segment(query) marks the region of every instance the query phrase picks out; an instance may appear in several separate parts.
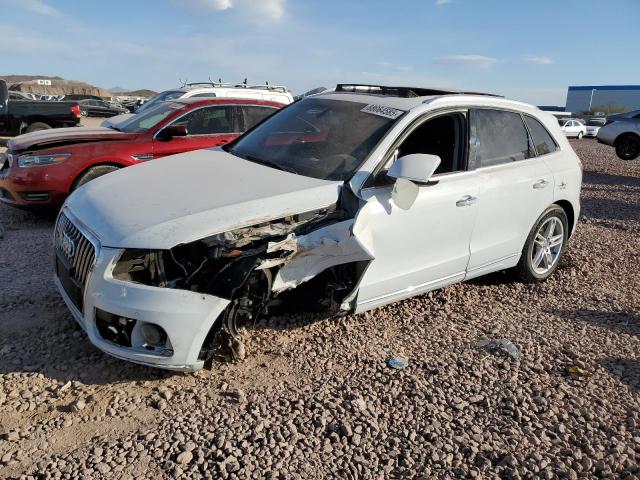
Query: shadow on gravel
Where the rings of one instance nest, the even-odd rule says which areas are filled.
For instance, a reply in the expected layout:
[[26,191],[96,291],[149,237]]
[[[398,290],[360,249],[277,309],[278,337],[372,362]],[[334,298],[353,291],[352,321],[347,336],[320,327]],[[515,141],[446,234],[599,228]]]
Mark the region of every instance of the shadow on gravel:
[[600,364],[612,374],[629,387],[634,394],[640,393],[640,361],[634,359],[622,358],[616,358],[612,357],[601,360]]
[[588,184],[607,185],[621,186],[640,187],[640,178],[632,176],[613,175],[604,173],[589,171],[584,171],[584,183]]
[[593,310],[550,310],[549,313],[565,318],[577,321],[587,322],[593,325],[605,327],[617,332],[635,335],[640,335],[640,315],[635,313],[621,312],[612,312]]
[[102,352],[92,345],[83,330],[67,315],[53,312],[34,318],[24,312],[17,312],[18,319],[26,327],[21,331],[5,332],[0,339],[0,375],[13,374],[41,374],[45,377],[61,382],[76,381],[89,385],[117,384],[137,381],[160,380],[175,375],[174,373],[135,364],[114,358]]
[[640,221],[640,206],[634,202],[626,202],[612,199],[602,196],[592,197],[583,195],[581,198],[582,214],[588,218],[603,220],[623,220]]

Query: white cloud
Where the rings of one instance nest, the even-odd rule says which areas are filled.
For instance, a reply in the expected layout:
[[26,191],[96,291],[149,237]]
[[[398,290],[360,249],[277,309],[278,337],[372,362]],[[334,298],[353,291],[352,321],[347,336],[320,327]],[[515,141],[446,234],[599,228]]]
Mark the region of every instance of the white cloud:
[[436,0],[435,4],[438,6],[440,6],[451,3],[453,1],[451,0]]
[[241,15],[245,15],[252,20],[268,21],[272,22],[281,20],[285,15],[285,4],[286,0],[183,0],[180,2],[175,2],[181,5],[185,5],[195,12],[202,12],[202,10],[211,11],[216,11],[237,10]]
[[393,63],[385,61],[380,61],[377,65],[386,69],[396,71],[405,72],[409,72],[413,71],[413,67]]
[[531,55],[527,55],[524,57],[524,61],[528,63],[540,65],[549,65],[554,63],[554,61],[551,57],[547,56]]
[[14,0],[10,2],[18,7],[40,15],[55,17],[61,16],[61,14],[58,10],[41,0]]
[[460,66],[469,66],[481,69],[487,69],[496,64],[498,60],[496,58],[480,55],[450,55],[452,56],[447,56],[437,59],[438,62],[445,65]]

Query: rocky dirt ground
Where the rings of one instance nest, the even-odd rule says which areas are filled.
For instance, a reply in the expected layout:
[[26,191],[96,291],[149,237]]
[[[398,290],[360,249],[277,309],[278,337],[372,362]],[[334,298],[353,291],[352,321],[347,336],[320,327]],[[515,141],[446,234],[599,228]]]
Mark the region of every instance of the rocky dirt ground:
[[[513,283],[503,273],[455,286],[362,314],[336,319],[302,315],[266,319],[242,334],[247,346],[247,359],[236,363],[215,363],[212,369],[186,375],[174,375],[118,361],[93,348],[67,312],[51,281],[51,220],[0,207],[3,237],[0,241],[0,478],[268,478],[297,479],[354,478],[632,478],[640,477],[640,261],[640,161],[623,163],[609,148],[590,140],[572,142],[586,166],[581,222],[557,273],[541,286]],[[523,353],[520,361],[475,345],[482,337],[507,338]],[[389,368],[386,361],[393,354],[407,355],[410,364],[403,371]]]

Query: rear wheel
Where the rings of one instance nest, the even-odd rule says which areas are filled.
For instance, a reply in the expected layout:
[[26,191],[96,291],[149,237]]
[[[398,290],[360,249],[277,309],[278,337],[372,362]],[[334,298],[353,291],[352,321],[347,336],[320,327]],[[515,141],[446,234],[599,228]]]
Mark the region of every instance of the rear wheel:
[[563,253],[568,237],[568,222],[567,217],[563,209],[557,205],[553,205],[546,210],[536,223],[530,233],[524,246],[520,260],[515,270],[519,278],[528,283],[545,281],[555,271],[559,263],[560,258]]
[[119,167],[112,165],[99,165],[89,169],[78,177],[74,183],[71,190],[72,191],[76,190],[76,189],[94,179],[117,170],[121,167]]
[[577,137],[579,140],[583,138],[583,132],[581,132],[583,131],[579,132]]
[[618,139],[615,144],[616,153],[619,158],[625,160],[633,160],[640,156],[640,138],[632,135],[624,135]]
[[50,129],[53,128],[49,125],[43,122],[35,122],[31,124],[24,130],[24,133],[29,133],[42,130]]

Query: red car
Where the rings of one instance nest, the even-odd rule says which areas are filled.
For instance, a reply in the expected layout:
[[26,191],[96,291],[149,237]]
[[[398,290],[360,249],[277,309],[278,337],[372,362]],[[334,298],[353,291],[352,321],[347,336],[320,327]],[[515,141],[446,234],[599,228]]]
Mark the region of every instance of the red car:
[[19,136],[9,141],[7,155],[0,169],[0,202],[18,207],[59,207],[73,190],[93,179],[117,169],[153,159],[188,151],[224,145],[285,105],[271,101],[213,98],[205,99],[192,97],[163,103],[110,128],[68,128],[45,130]]

